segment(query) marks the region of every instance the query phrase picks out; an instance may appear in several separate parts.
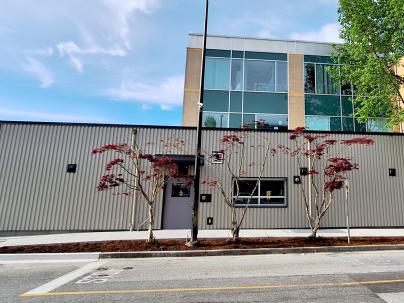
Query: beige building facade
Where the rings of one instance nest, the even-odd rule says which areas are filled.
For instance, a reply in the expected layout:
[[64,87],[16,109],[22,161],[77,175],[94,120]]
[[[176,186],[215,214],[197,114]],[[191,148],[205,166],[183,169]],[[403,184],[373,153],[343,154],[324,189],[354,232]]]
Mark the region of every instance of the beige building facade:
[[[254,125],[256,121],[261,121],[260,127],[278,130],[294,129],[299,126],[303,126],[311,130],[345,132],[390,132],[382,118],[370,118],[367,123],[361,124],[352,117],[355,110],[352,102],[353,90],[351,86],[340,87],[330,75],[330,68],[335,65],[330,58],[333,48],[332,43],[222,36],[208,36],[206,55],[203,116],[202,126],[209,128],[238,128],[243,125]],[[183,126],[196,126],[198,122],[198,110],[203,38],[202,34],[190,34],[187,52],[183,108]]]

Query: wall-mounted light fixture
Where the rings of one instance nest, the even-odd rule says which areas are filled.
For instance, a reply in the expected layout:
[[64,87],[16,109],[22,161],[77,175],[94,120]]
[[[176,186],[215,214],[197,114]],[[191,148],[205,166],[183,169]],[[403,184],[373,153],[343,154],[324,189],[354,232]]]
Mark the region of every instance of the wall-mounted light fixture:
[[213,217],[207,217],[207,225],[213,225]]
[[200,197],[200,202],[206,203],[211,202],[212,198],[212,195],[210,194],[201,194]]
[[294,184],[301,184],[301,177],[299,176],[294,176],[293,179]]

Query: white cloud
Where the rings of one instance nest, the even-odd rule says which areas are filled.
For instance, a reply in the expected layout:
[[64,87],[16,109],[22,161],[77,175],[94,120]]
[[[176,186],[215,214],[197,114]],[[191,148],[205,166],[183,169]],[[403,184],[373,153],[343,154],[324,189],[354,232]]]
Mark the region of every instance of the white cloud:
[[23,65],[23,69],[29,74],[40,81],[41,88],[45,88],[50,86],[55,82],[54,77],[51,71],[42,63],[36,59],[27,56],[26,61]]
[[131,47],[130,44],[129,36],[131,29],[129,22],[129,18],[135,11],[139,11],[145,14],[150,14],[160,7],[160,0],[119,0],[121,1],[113,0],[103,0],[103,3],[114,16],[111,20],[111,24],[115,29],[118,34],[123,41],[125,46],[129,49]]
[[313,31],[301,33],[294,32],[290,36],[291,39],[300,40],[314,41],[325,42],[343,42],[343,41],[339,36],[339,31],[340,27],[339,23],[328,23],[321,27],[321,29],[317,31]]
[[124,81],[119,88],[111,88],[106,91],[107,96],[115,100],[129,101],[132,102],[141,103],[143,107],[154,105],[159,105],[162,110],[170,110],[174,107],[182,105],[182,101],[184,82],[184,76],[172,76],[161,82],[150,82],[146,83],[131,81]]
[[0,108],[0,116],[6,117],[10,117],[10,119],[25,120],[25,121],[34,120],[38,120],[58,122],[82,122],[105,123],[111,123],[112,121],[106,118],[94,116],[80,115],[43,112],[27,110],[13,109],[8,109]]
[[83,72],[83,65],[82,60],[78,58],[78,55],[99,54],[114,56],[119,56],[121,57],[126,55],[126,52],[118,46],[113,46],[115,47],[109,49],[100,47],[95,44],[88,46],[90,47],[83,48],[79,47],[75,42],[71,41],[67,42],[62,42],[56,45],[61,57],[67,56],[69,58],[70,62],[75,69],[79,72]]

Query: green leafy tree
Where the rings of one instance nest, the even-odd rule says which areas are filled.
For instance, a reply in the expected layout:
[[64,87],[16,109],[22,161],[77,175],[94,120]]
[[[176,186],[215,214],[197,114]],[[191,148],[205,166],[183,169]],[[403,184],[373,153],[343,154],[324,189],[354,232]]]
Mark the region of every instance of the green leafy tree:
[[345,41],[343,45],[335,46],[334,60],[342,64],[340,77],[343,84],[353,83],[356,109],[356,118],[361,122],[366,122],[368,117],[385,116],[391,126],[404,121],[403,100],[403,91],[400,92],[400,86],[404,85],[404,75],[397,72],[403,69],[404,59],[404,0],[340,0],[339,19],[341,26],[340,36]]

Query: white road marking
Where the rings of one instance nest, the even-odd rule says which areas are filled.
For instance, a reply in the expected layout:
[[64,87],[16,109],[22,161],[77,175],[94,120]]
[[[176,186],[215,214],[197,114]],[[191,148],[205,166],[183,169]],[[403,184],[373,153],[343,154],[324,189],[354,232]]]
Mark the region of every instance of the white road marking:
[[38,254],[35,253],[31,254],[0,254],[0,264],[30,263],[43,263],[66,262],[88,262],[97,261],[99,258],[99,253],[38,253]]
[[47,293],[70,282],[71,281],[80,277],[103,265],[107,263],[108,261],[101,261],[96,262],[93,262],[86,265],[80,268],[60,277],[45,284],[29,291],[23,294]]
[[396,293],[378,293],[377,295],[382,299],[388,303],[403,303],[404,301],[404,292],[400,292]]
[[116,275],[120,274],[123,270],[122,269],[115,271],[111,272],[99,271],[94,272],[89,275],[86,276],[75,282],[75,283],[80,284],[86,284],[93,283],[98,284],[107,282],[109,278],[111,278]]

